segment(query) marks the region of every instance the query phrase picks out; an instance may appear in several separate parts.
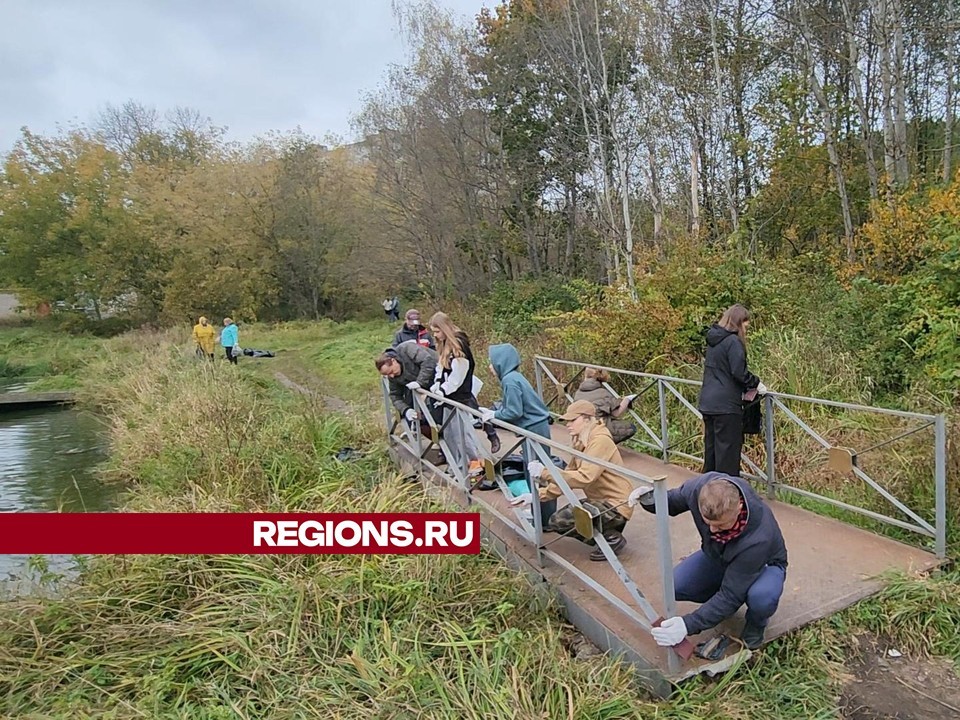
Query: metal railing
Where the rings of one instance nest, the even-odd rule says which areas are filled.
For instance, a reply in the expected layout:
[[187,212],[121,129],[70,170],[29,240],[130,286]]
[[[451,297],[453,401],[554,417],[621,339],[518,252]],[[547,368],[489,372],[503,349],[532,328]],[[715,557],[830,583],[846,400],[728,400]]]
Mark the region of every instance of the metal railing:
[[[768,498],[774,498],[777,491],[787,492],[867,517],[873,520],[913,532],[933,540],[935,553],[940,559],[946,555],[946,427],[944,414],[931,415],[788,394],[770,392],[763,397],[766,468],[761,468],[745,453],[741,457],[749,472],[743,474],[765,483]],[[680,443],[671,444],[669,432],[668,397],[675,397],[685,409],[702,419],[701,413],[677,388],[685,386],[700,387],[703,382],[535,355],[535,376],[537,391],[548,406],[561,399],[572,402],[571,389],[587,368],[596,368],[622,376],[640,379],[646,383],[636,392],[640,397],[656,386],[659,406],[659,434],[631,408],[630,415],[644,432],[647,438],[631,440],[643,447],[658,451],[666,464],[672,455],[701,463],[704,458],[675,449]],[[863,482],[901,512],[907,519],[894,517],[782,482],[778,478],[775,425],[775,413],[793,423],[825,450],[831,469],[848,474]],[[934,428],[934,518],[930,521],[904,503],[857,465],[858,457],[930,427]],[[785,401],[878,414],[919,421],[921,425],[860,451],[832,444],[786,405]],[[575,369],[569,379],[560,380],[547,364]],[[548,380],[555,393],[548,399],[543,392]],[[618,395],[608,383],[605,388],[613,394]]]
[[[530,518],[520,508],[512,508],[512,518],[495,505],[474,493],[468,469],[463,436],[455,438],[460,448],[452,446],[449,437],[444,437],[443,431],[451,427],[452,413],[461,413],[460,430],[472,432],[473,420],[481,420],[481,413],[469,407],[422,389],[416,390],[412,395],[415,407],[431,428],[429,440],[425,445],[419,421],[409,428],[392,407],[388,384],[385,379],[382,383],[386,429],[390,440],[403,448],[417,461],[419,469],[426,467],[450,489],[461,492],[466,504],[479,506],[536,548],[538,562],[543,568],[548,560],[575,576],[588,587],[609,602],[628,618],[648,632],[659,619],[676,615],[673,574],[673,559],[669,529],[666,477],[647,477],[625,467],[589,456],[573,448],[501,421],[493,421],[493,425],[516,436],[515,443],[500,454],[504,458],[522,446],[525,465],[535,458],[544,465],[568,502],[575,508],[584,509],[581,501],[564,479],[549,450],[562,452],[616,472],[634,483],[652,487],[656,513],[658,567],[661,574],[663,614],[657,612],[610,547],[602,532],[594,532],[594,539],[636,607],[631,605],[558,553],[548,548],[551,543],[544,543],[543,519],[538,501],[532,501]],[[488,457],[484,474],[495,481],[504,497],[510,500],[511,494],[502,477],[494,472],[492,460]],[[448,460],[445,470],[427,458],[433,446],[438,446]],[[675,673],[680,669],[680,656],[672,649],[668,654],[668,671]],[[534,499],[538,497],[538,480],[525,473],[527,485]],[[445,408],[443,421],[437,421],[428,404],[431,400],[437,406]]]

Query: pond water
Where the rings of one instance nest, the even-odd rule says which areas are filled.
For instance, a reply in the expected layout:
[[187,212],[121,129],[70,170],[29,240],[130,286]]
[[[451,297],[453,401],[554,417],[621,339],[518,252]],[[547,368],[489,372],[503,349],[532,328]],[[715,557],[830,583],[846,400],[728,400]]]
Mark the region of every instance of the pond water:
[[[96,416],[72,409],[39,409],[0,413],[0,512],[51,512],[56,511],[85,512],[110,510],[117,503],[118,489],[99,482],[94,468],[107,457],[107,435],[101,422]],[[0,591],[17,593],[39,580],[39,574],[31,568],[30,555],[0,555]],[[76,572],[76,559],[72,556],[47,555],[43,561],[50,571],[69,577]],[[1,391],[17,391],[9,386]]]

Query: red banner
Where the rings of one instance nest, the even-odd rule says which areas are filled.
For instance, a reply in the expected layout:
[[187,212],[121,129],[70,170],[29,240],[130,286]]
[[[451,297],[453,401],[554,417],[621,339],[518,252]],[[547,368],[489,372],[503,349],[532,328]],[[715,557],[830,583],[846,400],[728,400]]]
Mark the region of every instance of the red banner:
[[476,513],[260,514],[198,513],[1,513],[0,518],[0,554],[478,554],[480,549],[480,516]]

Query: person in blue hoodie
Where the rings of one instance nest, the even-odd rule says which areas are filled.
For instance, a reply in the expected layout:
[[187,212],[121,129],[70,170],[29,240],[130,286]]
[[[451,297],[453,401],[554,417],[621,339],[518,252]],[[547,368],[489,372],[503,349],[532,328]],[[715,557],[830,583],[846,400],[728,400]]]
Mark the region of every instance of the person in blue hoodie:
[[223,347],[225,352],[225,356],[228,361],[234,364],[238,364],[237,355],[235,349],[238,345],[238,328],[231,318],[227,317],[223,321],[224,328],[220,336],[220,343]]
[[503,393],[501,408],[495,411],[488,411],[489,418],[514,425],[530,432],[549,439],[551,437],[549,420],[550,414],[548,409],[529,382],[519,371],[521,360],[518,350],[511,344],[496,344],[489,347],[490,368],[500,382]]
[[[529,382],[519,371],[521,360],[518,350],[511,344],[496,344],[489,347],[490,369],[500,382],[503,394],[500,409],[495,411],[480,407],[483,421],[497,420],[514,425],[531,433],[550,439],[550,413],[546,406]],[[541,515],[544,522],[556,512],[556,499],[539,503]]]

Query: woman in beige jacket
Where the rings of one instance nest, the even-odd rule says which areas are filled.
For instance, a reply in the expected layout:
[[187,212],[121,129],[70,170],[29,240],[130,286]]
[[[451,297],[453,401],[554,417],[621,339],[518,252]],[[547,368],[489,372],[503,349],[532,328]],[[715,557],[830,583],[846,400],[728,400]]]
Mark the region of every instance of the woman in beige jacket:
[[[583,490],[587,502],[596,507],[600,514],[594,520],[595,529],[603,534],[615,553],[619,553],[627,543],[621,532],[634,511],[627,505],[632,488],[631,482],[621,474],[575,456],[561,475],[570,488]],[[573,403],[559,419],[566,422],[571,436],[571,446],[589,456],[617,465],[623,465],[621,454],[603,420],[597,417],[596,407],[590,401],[580,400]],[[545,525],[545,530],[574,537],[590,545],[596,544],[593,539],[587,539],[575,531],[572,505],[566,505],[551,516]],[[539,499],[542,503],[557,499],[562,495],[562,491],[541,463],[534,461],[527,464],[531,476],[540,480]],[[590,556],[590,560],[601,561],[606,558],[598,547]],[[527,494],[514,500],[514,505],[528,504],[532,499]]]

